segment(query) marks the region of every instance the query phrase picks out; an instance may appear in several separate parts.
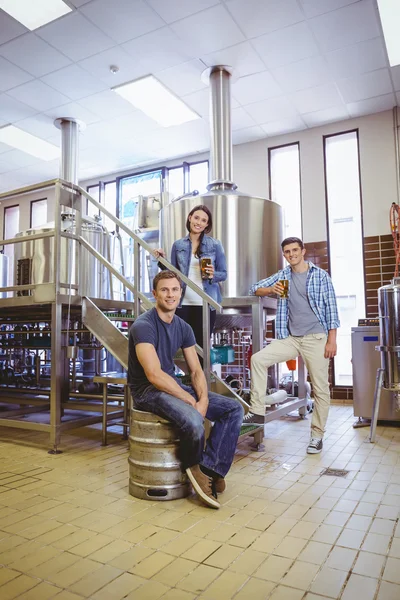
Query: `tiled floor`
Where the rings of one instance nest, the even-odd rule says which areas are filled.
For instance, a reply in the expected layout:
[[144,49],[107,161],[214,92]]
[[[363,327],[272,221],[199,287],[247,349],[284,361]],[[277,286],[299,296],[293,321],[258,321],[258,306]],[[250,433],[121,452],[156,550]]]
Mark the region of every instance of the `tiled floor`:
[[[100,447],[100,431],[93,429],[79,430],[63,438],[63,455],[47,455],[47,437],[39,433],[0,428],[0,599],[32,600],[92,598],[96,600],[118,600],[124,598],[139,600],[226,600],[320,600],[324,598],[348,600],[400,600],[400,428],[379,428],[376,445],[367,444],[368,429],[352,429],[353,418],[351,407],[332,406],[323,454],[307,457],[305,449],[309,434],[309,422],[290,417],[268,424],[264,452],[249,452],[247,440],[241,444],[227,482],[227,491],[221,498],[223,506],[217,511],[203,507],[193,498],[164,503],[134,500],[128,493],[127,445],[116,432],[110,435],[110,446]],[[349,469],[346,479],[319,475],[326,466]]]

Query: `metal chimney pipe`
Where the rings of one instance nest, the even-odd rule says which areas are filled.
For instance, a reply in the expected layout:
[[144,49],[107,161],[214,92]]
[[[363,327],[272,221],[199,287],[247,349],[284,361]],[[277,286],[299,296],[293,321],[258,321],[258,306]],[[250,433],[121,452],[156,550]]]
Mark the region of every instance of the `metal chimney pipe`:
[[82,125],[79,121],[69,118],[59,118],[54,121],[55,126],[61,130],[61,149],[60,172],[60,178],[66,181],[74,184],[78,184],[78,169],[79,147],[79,131]]
[[209,78],[210,92],[211,145],[210,156],[210,181],[207,187],[209,191],[216,189],[234,189],[235,185],[232,179],[232,138],[231,115],[231,93],[230,89],[231,73],[228,67],[222,65],[214,66],[207,70],[205,76]]

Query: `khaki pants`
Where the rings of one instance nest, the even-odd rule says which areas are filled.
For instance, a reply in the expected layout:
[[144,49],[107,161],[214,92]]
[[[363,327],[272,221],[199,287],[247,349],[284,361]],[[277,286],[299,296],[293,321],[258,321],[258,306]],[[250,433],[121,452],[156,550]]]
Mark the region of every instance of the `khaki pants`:
[[322,333],[296,337],[290,336],[284,339],[274,340],[265,348],[252,356],[251,361],[251,412],[258,415],[265,416],[265,402],[267,382],[267,370],[271,365],[293,359],[301,356],[309,373],[314,393],[314,409],[311,427],[311,437],[322,438],[324,433],[329,411],[330,399],[328,376],[329,359],[324,358],[324,352],[327,336]]

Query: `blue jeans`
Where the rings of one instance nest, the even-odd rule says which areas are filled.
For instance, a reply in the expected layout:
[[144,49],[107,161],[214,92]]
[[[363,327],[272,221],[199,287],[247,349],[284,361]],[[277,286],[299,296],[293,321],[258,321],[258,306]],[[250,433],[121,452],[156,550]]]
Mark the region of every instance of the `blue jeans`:
[[[168,420],[176,426],[180,439],[180,458],[183,469],[200,464],[223,477],[227,474],[232,463],[241,426],[243,420],[244,412],[240,403],[225,396],[209,392],[209,403],[206,418],[214,423],[205,447],[205,439],[204,420],[201,414],[193,407],[179,399],[150,385],[140,394],[134,394],[134,408],[153,413]],[[192,387],[180,384],[182,388],[188,392],[197,400],[196,395]]]

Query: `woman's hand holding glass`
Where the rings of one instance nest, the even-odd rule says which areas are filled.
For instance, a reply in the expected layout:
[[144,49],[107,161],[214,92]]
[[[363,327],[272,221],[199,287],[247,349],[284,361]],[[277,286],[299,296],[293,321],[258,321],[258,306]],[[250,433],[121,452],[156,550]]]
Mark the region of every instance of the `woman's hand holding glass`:
[[208,279],[213,279],[214,273],[214,267],[211,263],[210,265],[206,265],[208,266],[204,269],[208,276]]

